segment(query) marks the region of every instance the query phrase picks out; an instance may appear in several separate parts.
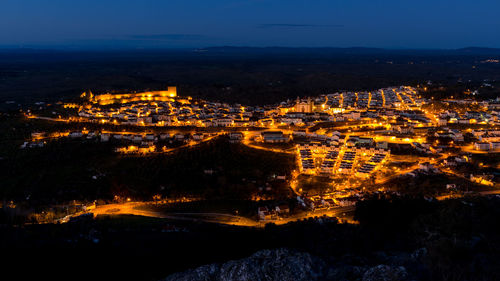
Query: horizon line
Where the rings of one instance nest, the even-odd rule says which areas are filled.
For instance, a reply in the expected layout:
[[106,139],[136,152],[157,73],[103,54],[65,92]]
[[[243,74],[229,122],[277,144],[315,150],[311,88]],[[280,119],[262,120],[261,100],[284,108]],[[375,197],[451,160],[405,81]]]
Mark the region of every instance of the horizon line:
[[241,45],[219,45],[199,47],[188,46],[182,47],[155,47],[151,46],[145,47],[119,46],[94,46],[96,47],[86,46],[46,45],[47,46],[34,44],[32,45],[28,44],[24,45],[0,44],[0,51],[13,50],[53,51],[114,51],[118,50],[127,51],[136,51],[187,50],[201,51],[205,49],[227,48],[240,49],[246,48],[249,49],[328,49],[366,49],[395,51],[402,50],[409,50],[422,51],[426,50],[447,51],[451,51],[473,49],[500,50],[500,47],[474,46],[474,45],[455,48],[431,47],[381,47],[359,46],[340,47],[336,46],[285,46],[275,45],[263,46]]

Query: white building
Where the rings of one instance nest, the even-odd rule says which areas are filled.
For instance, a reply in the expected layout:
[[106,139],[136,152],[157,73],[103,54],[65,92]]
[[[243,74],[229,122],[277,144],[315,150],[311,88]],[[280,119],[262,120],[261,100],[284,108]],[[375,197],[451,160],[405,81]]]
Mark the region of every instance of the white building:
[[475,150],[484,151],[488,151],[490,148],[490,144],[486,142],[475,142],[474,144],[474,148]]

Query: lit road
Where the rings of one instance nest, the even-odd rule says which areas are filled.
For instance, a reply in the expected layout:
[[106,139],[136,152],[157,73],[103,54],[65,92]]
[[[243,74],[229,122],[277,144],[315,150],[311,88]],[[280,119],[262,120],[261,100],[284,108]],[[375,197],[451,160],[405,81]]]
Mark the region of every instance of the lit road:
[[160,152],[159,153],[171,152],[176,151],[183,148],[195,146],[201,144],[201,143],[209,141],[219,136],[219,134],[216,134],[216,135],[208,137],[200,141],[196,142],[197,141],[192,142],[188,142],[188,143],[178,147],[172,148],[167,149]]
[[496,189],[498,190],[493,190],[478,192],[482,195],[496,195],[500,194],[500,189]]
[[247,141],[242,141],[242,145],[243,144],[251,148],[256,149],[268,151],[278,153],[295,154],[295,149],[293,148],[287,150],[274,148],[268,148],[260,146],[254,145]]
[[425,158],[420,160],[419,163],[409,167],[403,170],[398,170],[396,174],[385,177],[376,181],[377,184],[382,184],[386,183],[391,180],[407,173],[409,173],[420,168],[420,162],[428,162],[433,165],[436,165],[439,161],[444,159],[450,155],[451,154],[443,154],[439,157],[435,158],[425,161]]
[[71,121],[68,119],[59,118],[55,118],[39,116],[29,115],[31,116],[27,116],[27,118],[32,119],[36,119],[49,121],[56,122],[65,122],[67,123]]
[[412,166],[403,170],[398,170],[396,174],[391,175],[381,179],[379,179],[375,182],[378,184],[384,184],[391,180],[407,173],[413,172],[414,170],[419,169],[419,164],[416,164]]
[[102,205],[98,205],[95,209],[91,211],[95,216],[102,215],[132,215],[177,220],[200,221],[211,222],[231,225],[248,226],[258,226],[258,223],[250,219],[244,217],[220,213],[176,213],[178,212],[166,213],[156,211],[152,208],[148,208],[152,203],[140,202],[129,202],[127,203],[119,203]]
[[466,152],[474,154],[485,154],[492,153],[489,151],[483,151],[475,150],[473,146],[474,145],[468,145],[466,146],[462,146],[460,147],[463,152]]
[[355,210],[355,206],[346,206],[344,207],[335,207],[328,209],[318,210],[306,212],[302,214],[288,217],[289,218],[284,218],[276,221],[272,221],[273,223],[278,224],[284,224],[295,221],[309,218],[326,216],[329,217],[343,217],[345,214],[345,217],[352,219],[352,214]]
[[[289,149],[270,148],[256,145],[252,144],[251,141],[253,139],[260,136],[262,132],[268,131],[272,131],[272,129],[264,129],[266,130],[256,131],[245,131],[241,132],[244,134],[244,139],[240,142],[243,144],[249,147],[256,149],[268,151],[278,153],[295,154],[295,148],[293,147]],[[284,134],[288,134],[291,135],[293,131],[284,129],[280,129]]]
[[[453,194],[451,195],[445,195],[434,197],[438,200],[443,200],[459,198],[463,197],[463,195],[459,194]],[[495,190],[481,191],[477,193],[483,196],[492,195],[500,195],[500,189],[497,189]]]
[[199,221],[230,225],[252,227],[263,227],[267,223],[271,222],[277,224],[284,224],[295,221],[314,217],[327,216],[334,217],[341,216],[345,214],[351,213],[355,210],[355,206],[337,207],[328,209],[305,212],[300,214],[277,220],[263,221],[256,221],[245,217],[221,213],[185,213],[171,212],[165,213],[154,210],[154,206],[150,203],[142,202],[129,202],[127,203],[120,203],[101,205],[96,206],[96,208],[89,212],[95,215],[93,216],[104,215],[132,215],[167,219],[189,221]]

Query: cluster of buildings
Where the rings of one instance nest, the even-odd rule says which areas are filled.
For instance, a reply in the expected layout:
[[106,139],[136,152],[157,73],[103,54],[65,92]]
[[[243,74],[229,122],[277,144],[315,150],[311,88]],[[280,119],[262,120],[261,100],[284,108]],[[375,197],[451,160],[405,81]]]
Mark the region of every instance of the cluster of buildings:
[[384,163],[389,157],[390,153],[389,149],[380,147],[372,138],[362,137],[350,137],[346,140],[345,136],[333,135],[337,138],[329,137],[322,142],[314,141],[305,141],[296,145],[296,149],[299,169],[301,173],[313,175],[332,176],[341,176],[352,175],[363,178],[368,177]]
[[340,207],[354,206],[360,199],[359,195],[353,194],[354,195],[348,194],[350,195],[343,194],[343,195],[331,193],[332,194],[317,195],[308,197],[303,199],[304,202],[307,207],[314,210],[322,210],[329,209],[335,207],[342,206]]
[[[120,125],[171,127],[179,126],[209,128],[221,128],[210,131],[224,132],[226,127],[233,127],[229,136],[231,142],[241,142],[245,137],[244,130],[260,131],[259,140],[265,143],[285,143],[293,140],[295,144],[299,170],[305,174],[334,176],[354,175],[365,179],[390,159],[389,143],[404,143],[411,146],[414,150],[425,155],[439,153],[448,146],[438,141],[447,139],[457,143],[464,142],[464,133],[470,133],[470,125],[499,125],[499,100],[479,103],[474,101],[449,99],[445,103],[457,103],[465,109],[459,112],[451,110],[436,112],[427,111],[423,105],[432,101],[422,98],[414,87],[400,86],[357,92],[347,91],[285,101],[279,104],[264,106],[246,106],[201,100],[178,96],[176,87],[170,87],[166,90],[136,93],[95,95],[90,92],[81,94],[85,101],[80,105],[66,104],[67,108],[77,108],[80,121]],[[198,133],[187,136],[176,134],[171,136],[166,133],[156,135],[145,133],[87,133],[86,138],[98,137],[103,141],[114,139],[128,145],[116,149],[124,153],[147,153],[159,150],[157,144],[166,141],[201,141],[208,134]],[[500,133],[496,130],[472,130],[473,136],[478,139],[472,146],[475,151],[492,151],[500,149]],[[316,125],[332,123],[338,131],[318,132]],[[24,147],[44,145],[39,142],[25,143]],[[70,132],[68,137],[84,137],[78,132]],[[430,132],[435,137],[436,142],[428,143]],[[454,124],[468,125],[462,128]]]
[[266,206],[259,207],[257,212],[258,214],[259,220],[267,221],[272,220],[276,220],[280,218],[287,217],[290,213],[289,205],[287,204],[281,204],[270,208]]
[[176,87],[169,87],[167,91],[160,91],[130,94],[107,94],[95,96],[91,94],[84,93],[82,97],[87,98],[87,102],[78,108],[78,114],[81,120],[102,123],[109,123],[119,125],[156,126],[162,127],[167,126],[223,127],[234,126],[240,127],[257,126],[261,126],[267,122],[272,122],[264,120],[260,123],[255,120],[251,120],[251,117],[264,114],[265,109],[260,107],[250,107],[246,108],[240,105],[230,105],[225,103],[211,102],[200,100],[195,100],[190,97],[177,97]]
[[[437,140],[448,138],[459,144],[464,140],[464,131],[459,129],[448,129],[453,124],[498,124],[498,109],[495,102],[481,103],[478,107],[485,110],[470,110],[460,113],[450,110],[437,113],[423,110],[421,106],[429,102],[420,96],[415,88],[407,86],[383,88],[375,91],[341,92],[286,101],[276,105],[247,107],[237,104],[230,104],[194,99],[190,97],[178,97],[176,87],[169,87],[164,91],[145,92],[139,93],[94,95],[90,92],[81,95],[87,101],[78,107],[78,116],[88,121],[121,125],[153,126],[226,127],[266,129],[260,133],[259,140],[266,143],[282,143],[300,139],[296,147],[299,168],[301,173],[328,175],[355,175],[361,177],[368,177],[389,159],[390,151],[387,143],[402,141],[410,144],[415,150],[424,154],[438,153],[443,149],[439,143],[426,143],[423,139],[431,128]],[[104,134],[101,139],[116,138],[134,142],[130,145],[116,150],[122,152],[148,152],[153,150],[156,139],[164,140],[165,136],[108,136]],[[475,131],[473,135],[479,139],[473,146],[474,150],[490,151],[499,149],[498,131]],[[337,129],[343,126],[348,132],[365,130],[367,134],[354,134],[334,132],[324,133],[308,132],[313,125],[335,121]],[[239,142],[245,138],[244,134],[234,130],[229,136],[232,142]],[[470,102],[451,99],[444,101],[450,103],[463,103],[466,107]],[[193,135],[192,139],[196,140],[203,139],[203,136]],[[182,136],[173,136],[173,140],[183,140]],[[285,127],[290,134],[282,133]]]
[[44,132],[36,132],[32,133],[32,140],[22,143],[21,148],[26,148],[43,147],[47,140],[52,139],[65,137],[70,139],[89,140],[104,142],[112,142],[117,146],[115,152],[127,153],[145,154],[155,152],[165,152],[170,150],[170,145],[195,144],[212,137],[217,134],[198,132],[189,133],[173,132],[152,133],[154,132],[123,132],[97,131],[81,130],[79,131],[60,132],[56,133],[48,134]]
[[[500,125],[500,121],[498,118],[498,112],[492,111],[494,112],[480,111],[467,111],[461,114],[455,111],[452,110],[443,112],[438,115],[438,126],[446,126],[450,124],[483,124]],[[487,109],[486,105],[484,108]]]
[[417,107],[421,105],[421,100],[417,98],[417,92],[414,88],[405,86],[397,87],[379,89],[378,91],[370,92],[365,91],[363,92],[347,92],[331,94],[326,96],[327,100],[326,107],[330,108],[334,111],[340,111],[352,109],[366,110],[370,108],[384,108],[405,109]]
[[314,99],[310,98],[284,102],[279,105],[275,112],[267,112],[267,116],[273,117],[274,124],[299,126],[312,125],[316,122],[321,121],[341,122],[342,121],[367,121],[382,120],[383,118],[390,119],[394,117],[401,117],[407,119],[411,123],[421,123],[428,124],[432,122],[430,119],[425,117],[424,113],[419,110],[423,100],[417,96],[416,90],[411,87],[402,86],[382,89],[374,92],[344,92],[325,95],[320,96]]
[[499,151],[500,149],[500,130],[496,129],[492,130],[473,130],[471,133],[479,140],[473,144],[475,150],[482,151]]
[[[373,92],[346,92],[323,95],[316,98],[309,98],[283,102],[279,105],[247,107],[237,104],[232,105],[224,103],[196,100],[189,97],[177,97],[176,87],[168,87],[169,90],[128,94],[112,94],[94,95],[90,92],[81,95],[87,101],[78,108],[78,115],[81,120],[105,123],[146,126],[186,126],[209,127],[277,127],[281,125],[306,126],[323,121],[348,121],[376,119],[386,116],[390,118],[395,115],[394,110],[406,110],[417,109],[422,102],[414,88],[403,86],[383,89]],[[422,122],[422,118],[415,118],[414,114],[406,113],[405,117]],[[74,108],[75,104],[67,104],[68,108]]]
[[173,144],[195,144],[212,136],[210,134],[202,133],[194,133],[190,134],[178,133],[167,133],[165,132],[157,134],[153,133],[108,133],[100,133],[100,141],[105,142],[112,140],[120,145],[114,151],[122,153],[132,153],[145,154],[155,152],[166,152],[171,150],[170,145]]
[[[65,108],[78,111],[77,116],[68,120],[120,126],[145,126],[143,132],[103,131],[89,132],[85,130],[51,134],[34,132],[30,141],[23,144],[22,148],[43,146],[45,138],[64,137],[76,139],[87,139],[116,143],[116,151],[120,153],[144,154],[170,151],[172,147],[199,143],[216,135],[227,133],[230,141],[250,145],[249,138],[271,145],[261,147],[295,147],[287,151],[296,155],[298,174],[326,177],[331,183],[342,182],[343,188],[333,188],[333,192],[315,196],[306,196],[298,201],[312,209],[327,209],[337,206],[351,206],[361,198],[364,179],[377,180],[372,176],[378,171],[385,176],[385,164],[396,160],[390,155],[405,145],[412,149],[408,154],[417,158],[426,156],[432,160],[444,151],[450,156],[443,161],[446,168],[456,167],[469,160],[462,154],[467,150],[490,152],[500,150],[500,134],[499,127],[500,100],[481,102],[451,99],[440,102],[456,105],[443,111],[432,110],[427,106],[435,101],[423,99],[414,87],[400,86],[360,92],[346,91],[285,101],[275,105],[249,106],[208,101],[178,96],[176,87],[170,87],[166,90],[136,93],[95,95],[90,92],[82,94],[84,102],[80,104],[64,104]],[[290,211],[287,205],[258,207],[258,218],[268,221],[286,217]],[[433,160],[433,164],[422,162],[418,169],[402,172],[409,176],[436,172]],[[493,181],[488,175],[470,175],[471,181],[492,186]],[[463,144],[466,134],[476,140],[467,148]],[[194,133],[180,133],[179,130],[191,130],[191,127],[198,127]],[[160,133],[151,133],[151,127],[166,127],[155,131],[164,131]],[[279,144],[293,141],[294,146]],[[180,129],[171,127],[189,127]],[[213,170],[205,170],[211,174]]]

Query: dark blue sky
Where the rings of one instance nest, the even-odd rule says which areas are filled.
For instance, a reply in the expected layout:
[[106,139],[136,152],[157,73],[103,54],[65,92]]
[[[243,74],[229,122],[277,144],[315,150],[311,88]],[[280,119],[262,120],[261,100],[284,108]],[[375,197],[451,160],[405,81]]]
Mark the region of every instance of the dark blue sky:
[[228,45],[241,46],[348,47],[354,46],[396,48],[458,48],[470,46],[500,47],[500,0],[279,0],[64,0],[0,0],[0,46],[22,46],[92,48],[103,48],[198,47]]

